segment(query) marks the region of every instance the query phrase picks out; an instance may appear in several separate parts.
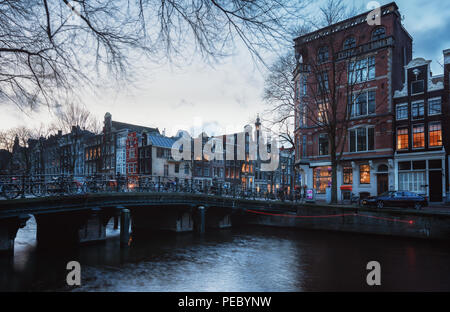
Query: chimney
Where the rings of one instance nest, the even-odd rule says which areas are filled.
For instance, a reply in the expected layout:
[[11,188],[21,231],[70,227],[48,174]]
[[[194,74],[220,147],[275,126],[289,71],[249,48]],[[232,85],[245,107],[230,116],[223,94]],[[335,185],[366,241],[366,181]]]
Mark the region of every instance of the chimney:
[[58,130],[58,136],[62,136],[62,130]]

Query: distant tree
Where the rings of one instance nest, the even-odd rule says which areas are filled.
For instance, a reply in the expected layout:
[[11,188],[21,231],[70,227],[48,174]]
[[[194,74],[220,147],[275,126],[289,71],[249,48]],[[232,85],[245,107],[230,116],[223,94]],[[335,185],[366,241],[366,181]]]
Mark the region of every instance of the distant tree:
[[308,0],[286,1],[261,0],[255,1],[230,0],[226,1],[212,0],[95,0],[61,0],[2,0],[0,6],[0,101],[14,103],[21,109],[37,109],[42,105],[53,106],[75,96],[73,86],[94,85],[102,77],[114,77],[120,79],[129,79],[133,63],[139,61],[144,57],[156,62],[175,59],[180,56],[199,55],[210,61],[231,54],[235,43],[242,42],[255,57],[259,59],[261,49],[274,47],[275,43],[286,42],[287,38],[285,30],[292,20],[297,19]]

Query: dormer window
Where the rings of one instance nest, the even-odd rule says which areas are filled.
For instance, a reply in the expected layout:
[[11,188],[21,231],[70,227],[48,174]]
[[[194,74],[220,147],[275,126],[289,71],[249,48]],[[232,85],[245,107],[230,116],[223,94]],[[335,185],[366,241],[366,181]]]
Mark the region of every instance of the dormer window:
[[317,60],[318,58],[318,63],[323,63],[327,61],[328,61],[329,55],[328,51],[328,47],[324,46],[325,47],[321,47],[318,51],[318,53]]
[[343,48],[345,50],[350,49],[356,47],[356,39],[353,37],[349,37],[344,41]]
[[385,29],[384,27],[377,27],[372,33],[372,41],[375,41],[384,38],[386,36]]

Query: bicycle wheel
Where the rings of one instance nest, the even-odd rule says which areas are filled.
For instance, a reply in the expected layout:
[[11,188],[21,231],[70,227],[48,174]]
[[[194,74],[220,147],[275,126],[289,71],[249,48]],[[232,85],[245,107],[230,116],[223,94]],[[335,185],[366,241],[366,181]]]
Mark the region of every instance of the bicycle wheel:
[[69,195],[76,194],[78,191],[78,186],[76,182],[67,182],[65,187],[66,189],[66,193]]
[[7,184],[9,185],[4,185],[3,190],[4,194],[7,199],[14,199],[18,197],[20,193],[20,190],[18,186],[14,184]]
[[31,186],[31,193],[36,197],[40,197],[45,195],[45,185],[41,183],[36,183],[32,185]]

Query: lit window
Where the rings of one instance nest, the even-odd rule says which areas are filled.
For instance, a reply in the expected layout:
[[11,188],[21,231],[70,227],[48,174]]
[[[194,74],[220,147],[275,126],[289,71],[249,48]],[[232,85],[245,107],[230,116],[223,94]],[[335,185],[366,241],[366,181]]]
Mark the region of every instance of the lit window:
[[397,105],[396,110],[397,108],[397,120],[409,119],[408,118],[408,105],[406,102],[405,104],[401,104]]
[[401,129],[397,129],[397,148],[398,150],[407,149],[409,148],[409,137],[408,128],[399,128]]
[[438,123],[430,123],[429,126],[429,146],[432,147],[438,146],[442,146],[442,133],[441,124],[440,122]]
[[370,184],[370,166],[368,165],[361,165],[359,166],[360,172],[360,184]]
[[435,99],[430,99],[428,102],[429,111],[429,115],[437,115],[441,113],[441,98],[433,98]]
[[318,167],[314,168],[313,175],[313,183],[317,194],[325,194],[326,190],[327,187],[331,186],[331,167],[325,167]]
[[422,125],[414,125],[413,128],[413,148],[423,148],[425,145],[424,130],[424,126]]
[[351,185],[353,182],[353,171],[352,167],[344,167],[343,170],[343,184]]
[[417,102],[413,102],[412,105],[412,112],[411,112],[413,120],[414,119],[422,119],[424,116],[424,103],[423,101],[419,101]]
[[317,120],[319,123],[326,122],[327,122],[327,104],[325,103],[319,103],[318,106],[318,116]]

